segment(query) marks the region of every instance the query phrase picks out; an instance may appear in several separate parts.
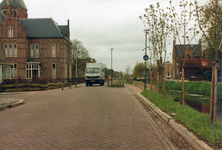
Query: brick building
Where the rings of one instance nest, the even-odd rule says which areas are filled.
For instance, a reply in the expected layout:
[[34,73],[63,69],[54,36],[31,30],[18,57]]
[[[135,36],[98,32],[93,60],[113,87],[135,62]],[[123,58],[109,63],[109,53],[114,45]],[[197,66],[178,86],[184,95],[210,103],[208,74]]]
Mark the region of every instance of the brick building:
[[173,77],[173,64],[171,62],[167,61],[168,62],[165,62],[164,66],[165,74],[165,78],[169,79]]
[[198,43],[200,44],[194,44],[186,45],[177,45],[174,40],[173,49],[173,53],[172,57],[173,63],[173,79],[181,79],[183,65],[184,51],[183,52],[184,48],[185,48],[185,58],[186,56],[184,71],[185,71],[184,76],[185,74],[185,80],[190,80],[191,78],[195,78],[199,80],[204,80],[203,74],[203,70],[210,65],[210,60],[206,58],[204,58],[202,53],[201,42]]
[[72,75],[71,46],[70,40],[69,23],[69,19],[66,25],[59,26],[52,18],[47,18],[29,19],[26,6],[23,0],[14,0],[10,1],[6,0],[2,0],[0,4],[0,47],[3,49],[6,61],[11,64],[11,77],[16,79],[17,78],[21,78],[30,80],[36,77],[40,78],[49,79],[58,79],[70,78]]

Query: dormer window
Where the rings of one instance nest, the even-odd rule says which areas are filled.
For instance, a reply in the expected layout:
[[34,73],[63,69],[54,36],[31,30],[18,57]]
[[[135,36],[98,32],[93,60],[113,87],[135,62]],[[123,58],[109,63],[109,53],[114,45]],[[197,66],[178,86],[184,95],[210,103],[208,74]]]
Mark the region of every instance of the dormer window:
[[12,26],[8,26],[8,37],[13,37],[13,27]]

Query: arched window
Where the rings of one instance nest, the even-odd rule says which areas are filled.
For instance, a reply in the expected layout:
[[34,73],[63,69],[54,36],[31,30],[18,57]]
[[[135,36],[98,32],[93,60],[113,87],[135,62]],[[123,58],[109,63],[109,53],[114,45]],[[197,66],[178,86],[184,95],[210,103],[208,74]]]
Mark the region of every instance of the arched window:
[[8,37],[13,37],[13,27],[12,26],[8,26]]
[[52,49],[52,57],[56,57],[56,44],[53,43],[51,47]]

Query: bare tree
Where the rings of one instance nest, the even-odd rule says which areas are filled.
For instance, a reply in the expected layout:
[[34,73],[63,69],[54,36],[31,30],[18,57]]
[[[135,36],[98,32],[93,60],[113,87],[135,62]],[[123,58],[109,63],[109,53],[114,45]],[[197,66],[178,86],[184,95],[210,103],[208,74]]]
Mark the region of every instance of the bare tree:
[[[152,45],[148,47],[158,59],[159,61],[158,66],[160,74],[160,79],[162,79],[162,92],[164,96],[165,94],[165,79],[164,74],[165,76],[164,70],[164,66],[166,58],[167,50],[167,39],[172,32],[172,29],[170,13],[169,12],[165,12],[165,10],[161,8],[159,3],[157,3],[156,6],[152,5],[150,5],[148,9],[147,7],[145,10],[146,13],[142,16],[139,17],[143,22],[146,29],[146,33],[148,34],[148,40],[149,40],[151,44]],[[145,21],[143,21],[143,18],[145,18]],[[157,91],[158,93],[158,89],[157,88]],[[158,84],[157,87],[158,88]]]
[[222,26],[222,7],[220,4],[219,0],[210,0],[206,5],[200,6],[199,6],[197,1],[195,0],[196,11],[196,15],[199,27],[203,34],[203,36],[207,42],[207,49],[208,55],[211,54],[213,55],[212,62],[213,66],[212,67],[212,77],[211,96],[210,113],[210,117],[214,125],[216,125],[217,106],[218,92],[218,87],[217,89],[218,83],[218,61],[219,53],[221,49],[222,39],[221,40]]
[[[187,57],[185,54],[186,52],[186,44],[189,45],[192,41],[199,33],[198,28],[197,30],[197,25],[196,21],[193,16],[195,7],[194,6],[192,2],[188,3],[188,1],[187,1],[184,0],[180,1],[180,13],[176,12],[175,7],[172,5],[172,1],[170,1],[170,7],[167,8],[172,12],[173,15],[170,17],[174,18],[172,20],[174,27],[173,26],[174,32],[174,39],[178,39],[178,40],[181,45],[183,44],[183,52],[184,53],[180,54],[183,59],[182,78],[181,98],[181,104],[184,105],[185,105],[185,98],[184,79],[184,70],[185,64]],[[182,41],[181,39],[182,37]]]

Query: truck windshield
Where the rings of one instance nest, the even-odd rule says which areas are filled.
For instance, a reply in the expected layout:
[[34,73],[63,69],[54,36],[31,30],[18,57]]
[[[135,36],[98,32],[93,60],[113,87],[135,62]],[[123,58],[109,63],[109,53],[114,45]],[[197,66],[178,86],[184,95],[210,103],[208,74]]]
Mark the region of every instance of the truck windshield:
[[100,69],[98,68],[86,68],[86,73],[100,73]]

